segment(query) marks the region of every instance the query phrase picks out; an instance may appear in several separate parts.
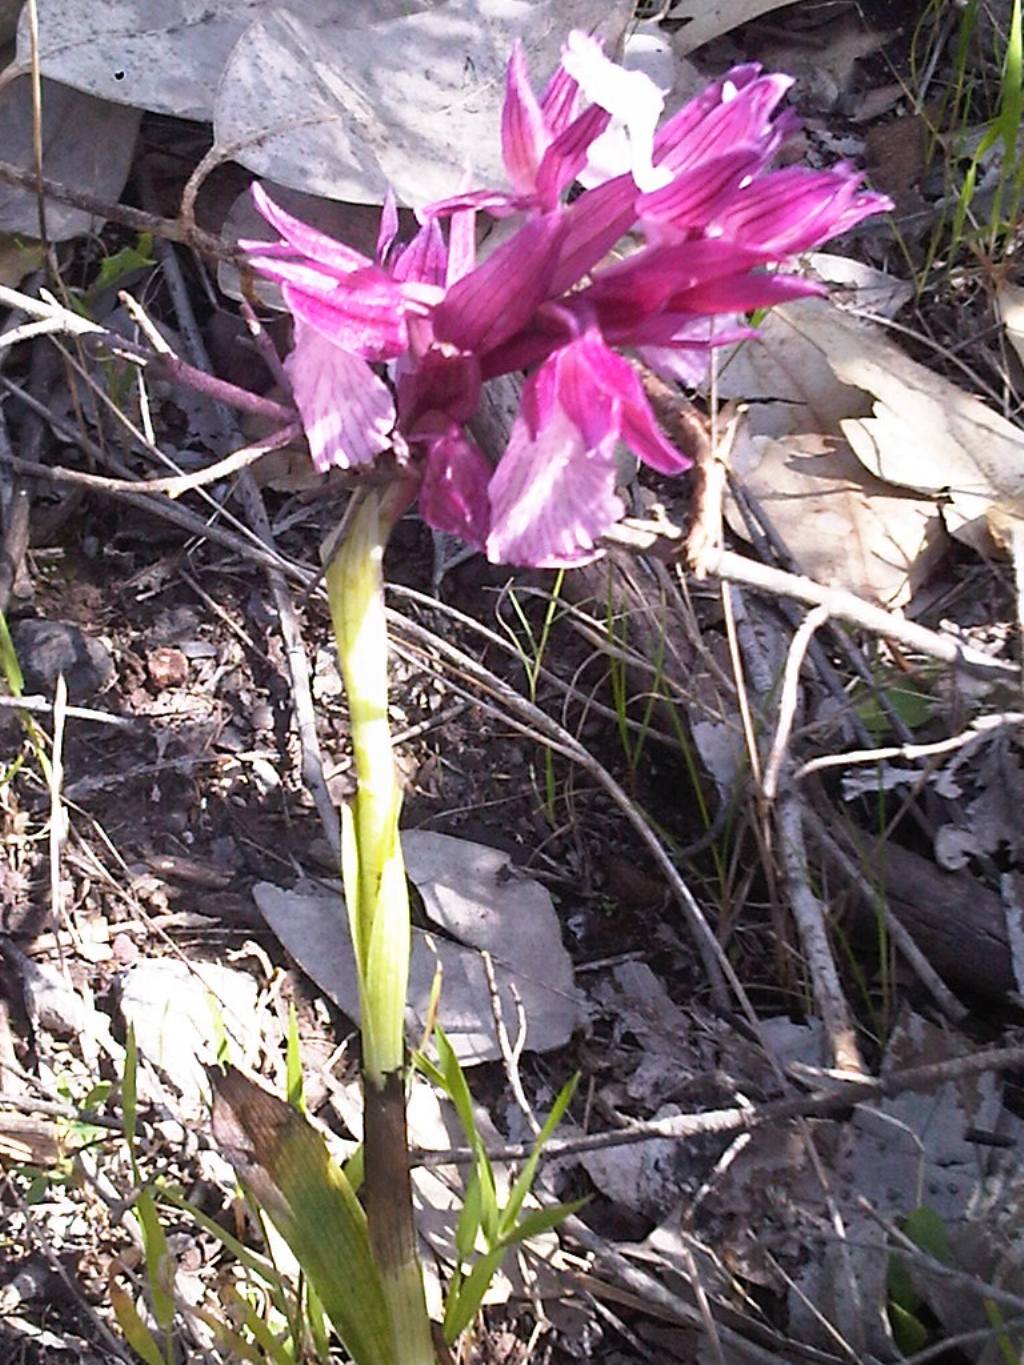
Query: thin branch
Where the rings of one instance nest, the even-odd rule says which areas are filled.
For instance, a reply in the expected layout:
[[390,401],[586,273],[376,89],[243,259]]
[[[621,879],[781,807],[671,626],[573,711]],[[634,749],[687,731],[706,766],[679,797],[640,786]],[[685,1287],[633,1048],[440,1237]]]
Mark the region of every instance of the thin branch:
[[[960,641],[953,636],[933,631],[866,601],[845,590],[825,586],[809,578],[766,565],[735,552],[710,548],[703,553],[706,573],[759,590],[772,597],[791,597],[813,606],[824,605],[831,616],[850,621],[873,633],[899,642],[907,647],[985,679],[1019,679],[1019,666],[991,656]],[[675,558],[685,535],[681,528],[669,522],[626,519],[606,534],[603,541],[611,547]]]
[[790,903],[808,965],[814,995],[829,1038],[836,1067],[843,1072],[863,1072],[864,1066],[857,1041],[856,1030],[843,990],[827,933],[825,908],[811,888],[803,831],[800,800],[791,792],[786,792],[776,804],[776,820],[779,838],[779,850],[790,892]]
[[[722,1135],[748,1132],[795,1119],[824,1116],[845,1110],[859,1104],[913,1092],[933,1090],[947,1083],[989,1072],[1012,1071],[1024,1064],[1024,1044],[1012,1047],[992,1049],[876,1076],[868,1075],[838,1081],[828,1088],[752,1106],[747,1105],[647,1121],[614,1131],[569,1138],[552,1137],[542,1150],[542,1160],[552,1160],[654,1140],[689,1140],[697,1136]],[[475,1160],[475,1149],[465,1147],[441,1150],[412,1148],[413,1165],[422,1166],[465,1165]],[[493,1161],[517,1162],[529,1158],[533,1144],[515,1143],[487,1150]]]

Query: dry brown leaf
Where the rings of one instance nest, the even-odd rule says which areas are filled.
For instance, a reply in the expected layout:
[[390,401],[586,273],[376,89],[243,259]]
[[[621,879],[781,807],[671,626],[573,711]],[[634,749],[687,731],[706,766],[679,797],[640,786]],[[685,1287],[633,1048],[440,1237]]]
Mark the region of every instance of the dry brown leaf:
[[674,37],[674,44],[677,55],[684,56],[710,41],[761,15],[783,7],[787,0],[679,0],[671,9],[670,16],[674,21],[685,20],[685,24]]
[[[904,605],[944,551],[943,524],[933,501],[910,496],[868,475],[843,440],[809,434],[797,434],[777,439],[741,436],[733,453],[733,467],[763,506],[775,530],[781,535],[801,572],[822,583],[838,585],[889,607]],[[728,514],[732,530],[744,535],[744,522],[733,507]]]

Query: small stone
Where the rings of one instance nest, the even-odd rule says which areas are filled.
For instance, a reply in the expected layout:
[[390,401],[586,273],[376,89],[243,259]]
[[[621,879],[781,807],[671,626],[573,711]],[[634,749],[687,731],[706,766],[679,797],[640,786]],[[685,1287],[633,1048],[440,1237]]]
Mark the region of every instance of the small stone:
[[99,639],[85,634],[80,628],[70,623],[33,618],[19,621],[12,626],[11,634],[22,673],[26,692],[52,696],[59,676],[64,674],[70,702],[77,703],[89,700],[109,687],[115,677],[115,666],[109,650]]
[[151,683],[159,690],[181,686],[187,681],[189,669],[188,660],[181,649],[171,646],[160,646],[148,652],[146,658],[147,671]]

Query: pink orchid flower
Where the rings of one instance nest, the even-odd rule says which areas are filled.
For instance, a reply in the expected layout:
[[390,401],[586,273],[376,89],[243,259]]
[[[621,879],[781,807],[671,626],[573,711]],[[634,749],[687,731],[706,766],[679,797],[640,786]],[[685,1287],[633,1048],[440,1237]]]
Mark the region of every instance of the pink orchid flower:
[[[711,348],[750,334],[743,313],[823,290],[819,285],[774,268],[891,205],[885,197],[861,190],[861,176],[845,163],[827,171],[768,168],[780,145],[798,124],[780,105],[791,81],[739,65],[658,127],[663,96],[648,78],[612,63],[593,37],[572,33],[559,68],[540,97],[532,92],[520,46],[509,60],[501,135],[509,188],[472,191],[427,207],[413,240],[398,247],[395,204],[386,204],[374,261],[298,222],[255,187],[256,206],[283,239],[277,243],[244,243],[254,269],[278,283],[295,321],[295,347],[286,363],[317,469],[361,466],[390,447],[418,473],[420,511],[429,524],[484,549],[492,561],[555,567],[583,562],[599,553],[599,539],[623,513],[615,485],[615,447],[621,440],[650,468],[673,475],[689,462],[661,433],[629,353],[665,377],[695,384],[706,370]],[[488,380],[519,370],[528,376],[506,448],[493,470],[467,430]],[[475,215],[513,219],[514,230],[478,264],[475,255]],[[614,261],[608,255],[627,236],[631,248]]]

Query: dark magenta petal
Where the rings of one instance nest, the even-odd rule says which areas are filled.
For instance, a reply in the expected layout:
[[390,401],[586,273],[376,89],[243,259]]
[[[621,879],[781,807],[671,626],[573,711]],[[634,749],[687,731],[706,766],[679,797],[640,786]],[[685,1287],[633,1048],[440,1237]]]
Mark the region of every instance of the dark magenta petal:
[[592,105],[555,139],[545,152],[536,176],[536,193],[542,208],[553,208],[562,193],[576,178],[586,163],[588,150],[593,141],[608,127],[612,116],[597,105]]
[[668,304],[672,310],[696,315],[745,312],[776,305],[795,298],[827,294],[827,287],[818,282],[800,277],[761,272],[730,276],[702,283],[673,297]]
[[444,433],[432,439],[428,446],[419,498],[420,515],[435,529],[456,536],[479,549],[484,549],[490,525],[490,508],[488,486],[492,473],[491,466],[474,442],[457,425],[451,425]]
[[534,191],[536,175],[549,139],[541,109],[529,83],[522,43],[516,40],[507,66],[506,91],[501,124],[501,142],[504,165],[513,188],[520,194],[530,194]]
[[565,225],[556,268],[551,283],[552,295],[561,294],[579,282],[614,247],[636,222],[636,204],[638,190],[631,176],[623,174],[581,194],[564,213]]
[[733,197],[740,192],[743,181],[762,167],[765,159],[757,148],[743,146],[680,173],[664,188],[638,197],[637,212],[642,222],[652,221],[668,223],[679,229],[702,229],[714,220],[716,212],[728,207]]
[[409,243],[397,256],[391,272],[394,279],[399,282],[410,281],[443,286],[446,280],[448,261],[448,252],[439,222],[433,217],[423,224]]
[[731,205],[718,215],[716,225],[724,235],[778,258],[805,250],[854,225],[866,216],[891,208],[891,202],[883,196],[859,191],[862,176],[850,168],[841,166],[828,171],[814,172],[802,167],[791,167],[762,177],[740,191]]
[[461,353],[451,354],[429,349],[418,362],[398,377],[399,414],[403,431],[412,439],[416,438],[418,425],[433,414],[444,414],[444,424],[467,422],[475,411],[480,398],[481,384],[480,364],[475,356]]
[[434,314],[434,329],[437,339],[465,351],[483,352],[491,349],[526,325],[536,309],[548,295],[564,228],[564,216],[557,212],[533,218],[501,245],[479,266],[452,286]]

